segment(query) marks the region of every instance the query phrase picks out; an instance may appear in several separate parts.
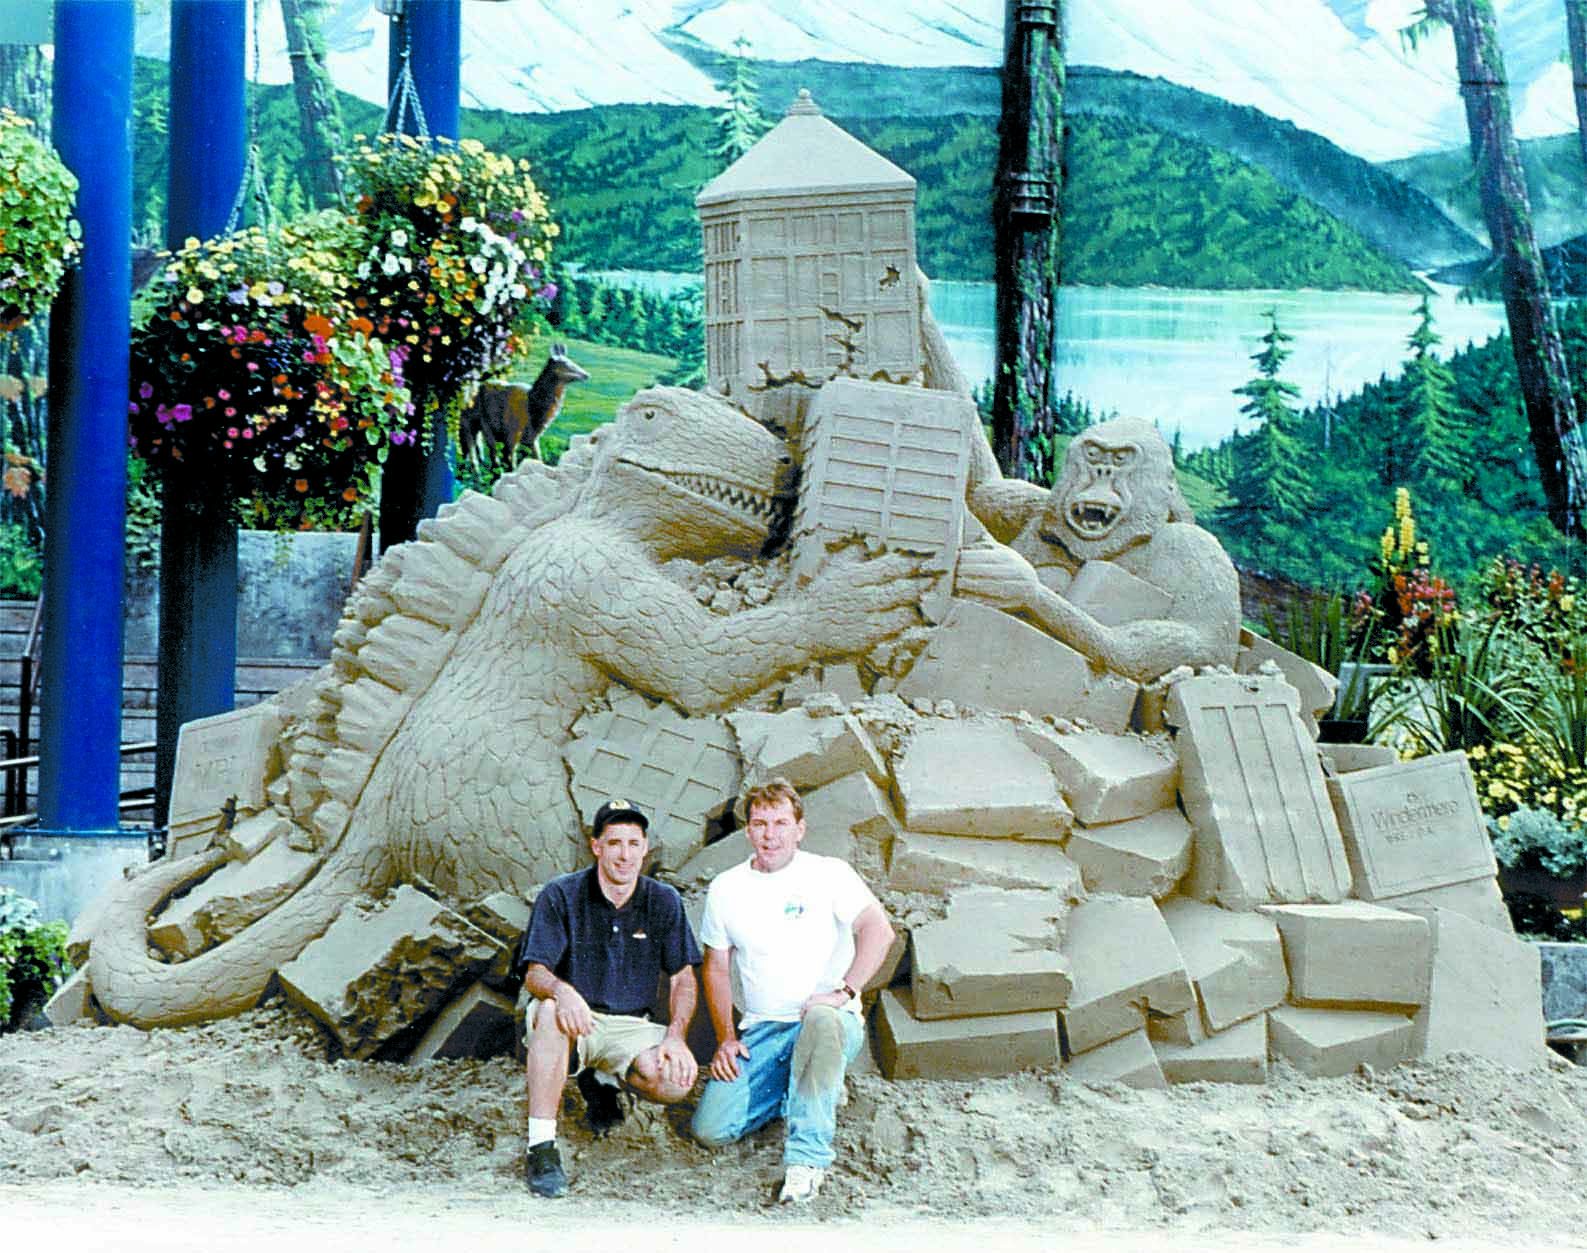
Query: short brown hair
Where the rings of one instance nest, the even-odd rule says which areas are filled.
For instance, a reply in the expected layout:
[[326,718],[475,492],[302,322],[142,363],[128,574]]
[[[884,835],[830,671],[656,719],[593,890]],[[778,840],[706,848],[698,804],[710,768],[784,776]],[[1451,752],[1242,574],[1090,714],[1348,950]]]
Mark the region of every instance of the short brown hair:
[[789,781],[779,776],[749,789],[743,794],[741,819],[747,823],[755,806],[774,807],[785,800],[789,803],[796,821],[803,821],[804,807],[800,795]]

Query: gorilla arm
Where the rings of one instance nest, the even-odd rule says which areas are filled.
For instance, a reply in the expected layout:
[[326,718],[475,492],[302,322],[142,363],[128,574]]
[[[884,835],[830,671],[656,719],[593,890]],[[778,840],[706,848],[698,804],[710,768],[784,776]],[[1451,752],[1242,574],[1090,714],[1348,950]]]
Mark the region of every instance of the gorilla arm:
[[1168,616],[1109,626],[1040,583],[1035,571],[1023,557],[1003,545],[983,545],[965,549],[960,556],[956,584],[957,593],[1018,613],[1098,665],[1141,683],[1151,682],[1176,666],[1232,665],[1238,648],[1239,606],[1237,577],[1225,553],[1210,534],[1191,524],[1171,524],[1118,560],[1118,565],[1171,595]]

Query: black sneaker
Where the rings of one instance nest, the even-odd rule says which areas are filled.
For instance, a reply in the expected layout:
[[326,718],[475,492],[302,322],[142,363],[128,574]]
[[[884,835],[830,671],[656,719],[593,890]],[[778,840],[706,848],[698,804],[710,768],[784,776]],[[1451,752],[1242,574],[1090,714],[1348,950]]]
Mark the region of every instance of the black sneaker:
[[615,1086],[601,1081],[593,1068],[586,1067],[577,1076],[577,1085],[586,1103],[588,1120],[592,1131],[597,1137],[604,1136],[621,1123],[626,1115],[621,1098],[620,1090]]
[[554,1141],[546,1141],[530,1147],[527,1152],[526,1165],[527,1184],[531,1192],[541,1197],[552,1198],[561,1196],[566,1189],[567,1181],[557,1146]]

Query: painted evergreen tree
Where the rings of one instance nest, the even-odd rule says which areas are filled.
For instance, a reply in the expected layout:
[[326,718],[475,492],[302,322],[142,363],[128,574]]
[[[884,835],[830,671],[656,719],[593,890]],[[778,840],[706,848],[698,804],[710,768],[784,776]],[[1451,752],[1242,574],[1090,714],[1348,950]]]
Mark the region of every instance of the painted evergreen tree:
[[292,69],[295,94],[299,110],[300,131],[305,157],[304,176],[316,205],[324,206],[342,201],[342,170],[335,157],[339,150],[342,130],[339,101],[329,68],[322,25],[326,0],[280,0]]
[[1259,373],[1234,392],[1247,398],[1239,412],[1260,424],[1239,441],[1236,463],[1226,486],[1233,502],[1222,511],[1228,524],[1243,537],[1249,556],[1260,562],[1271,560],[1284,530],[1303,524],[1311,507],[1311,483],[1304,462],[1304,447],[1297,433],[1299,416],[1295,403],[1300,389],[1280,377],[1281,368],[1292,352],[1287,346],[1295,338],[1281,329],[1275,308],[1267,312],[1270,327],[1262,337],[1262,349],[1251,356]]
[[1406,341],[1411,354],[1404,367],[1402,392],[1397,407],[1398,421],[1387,434],[1395,476],[1385,479],[1386,485],[1416,484],[1448,490],[1458,489],[1463,482],[1462,421],[1454,400],[1454,379],[1450,368],[1432,351],[1442,339],[1436,332],[1429,297],[1424,295],[1417,311],[1419,323]]
[[719,140],[711,152],[729,164],[739,159],[772,125],[762,114],[759,106],[758,85],[753,63],[747,54],[752,43],[742,35],[733,41],[733,53],[723,58],[724,77],[715,84],[727,97],[727,103],[718,121]]

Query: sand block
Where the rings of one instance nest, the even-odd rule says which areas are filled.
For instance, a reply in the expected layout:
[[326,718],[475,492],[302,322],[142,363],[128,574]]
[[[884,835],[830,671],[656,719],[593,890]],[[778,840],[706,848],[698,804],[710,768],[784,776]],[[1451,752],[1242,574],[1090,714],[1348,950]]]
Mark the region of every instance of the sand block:
[[219,816],[228,798],[236,796],[238,813],[253,812],[264,806],[266,781],[274,760],[271,747],[282,727],[282,711],[271,701],[254,706],[184,723],[178,735],[168,821],[174,826]]
[[1144,898],[1100,897],[1078,904],[1069,916],[1064,948],[1071,964],[1073,983],[1067,1007],[1061,1011],[1069,1052],[1082,1053],[1144,1027],[1149,1011],[1172,1015],[1195,1007],[1196,998],[1174,939],[1155,903]]
[[1328,781],[1328,791],[1336,812],[1354,877],[1356,895],[1365,900],[1377,900],[1469,880],[1494,878],[1497,868],[1465,753],[1456,751],[1354,772]]
[[204,851],[213,844],[218,833],[221,820],[217,814],[186,823],[174,824],[168,828],[166,840],[166,856],[173,860],[195,855]]
[[54,993],[47,1001],[42,1011],[53,1027],[65,1027],[81,1021],[95,1021],[97,1017],[92,1006],[91,993],[86,967],[79,967]]
[[250,861],[227,863],[179,899],[173,901],[149,929],[150,940],[170,956],[187,959],[234,936],[282,903],[303,885],[319,864],[317,856],[294,849],[284,840],[277,839]]
[[1104,626],[1114,627],[1136,622],[1166,618],[1172,606],[1172,597],[1166,592],[1128,572],[1114,562],[1105,560],[1089,560],[1082,565],[1066,588],[1061,591],[1072,604],[1083,609]]
[[1325,763],[1325,770],[1330,768],[1333,775],[1340,775],[1398,763],[1399,757],[1397,751],[1391,747],[1373,744],[1347,744],[1318,742],[1317,748]]
[[1197,834],[1188,894],[1238,910],[1269,901],[1339,901],[1350,889],[1350,870],[1313,741],[1298,719],[1298,694],[1286,682],[1270,677],[1208,673],[1178,682],[1170,689],[1164,715],[1178,730],[1182,800]]
[[1059,1065],[1057,1022],[1052,1012],[1029,1012],[923,1022],[912,1016],[909,994],[889,987],[879,995],[876,1023],[877,1043],[882,1072],[888,1079],[924,1078],[962,1079],[1012,1073],[1027,1069]]
[[1196,1082],[1266,1084],[1268,1072],[1268,1032],[1266,1015],[1259,1015],[1202,1041],[1188,1044],[1160,1043],[1156,1046],[1157,1058],[1168,1083]]
[[649,834],[657,865],[672,869],[683,865],[704,845],[707,821],[725,810],[738,792],[740,775],[737,743],[729,725],[719,718],[686,718],[667,704],[652,706],[643,697],[630,693],[613,700],[609,709],[587,714],[576,721],[562,755],[571,773],[570,792],[585,822],[607,798],[627,798],[650,817]]
[[1054,844],[932,835],[904,831],[893,840],[888,863],[889,884],[898,890],[938,892],[952,887],[976,884],[1007,888],[1050,888],[1060,890],[1076,900],[1083,894],[1080,868]]
[[1036,716],[1048,715],[1084,721],[1101,731],[1117,734],[1128,729],[1138,686],[1116,674],[1094,670],[1082,655],[1038,629],[996,609],[970,601],[954,600],[909,673],[897,684],[896,692],[905,699],[949,700],[960,706],[1007,712],[1025,710]]
[[1268,1012],[1270,1056],[1287,1060],[1303,1073],[1315,1077],[1337,1077],[1351,1073],[1362,1063],[1381,1071],[1395,1065],[1411,1056],[1413,1029],[1411,1018],[1401,1014],[1298,1007],[1287,1004]]
[[1012,837],[1034,832],[1067,832],[1073,817],[1062,799],[1050,768],[1005,724],[953,721],[924,724],[916,731],[895,764],[895,781],[907,830],[930,833],[990,837]]
[[[818,832],[830,832],[840,839],[851,835],[884,848],[900,828],[888,795],[875,784],[867,773],[855,772],[802,795],[808,839]],[[813,846],[811,851],[824,851]]]
[[231,861],[250,861],[261,851],[278,839],[285,844],[285,837],[292,827],[291,820],[269,809],[240,820],[228,831],[219,832],[215,839],[226,851]]
[[1031,722],[1018,728],[1019,739],[1049,765],[1077,821],[1093,826],[1121,822],[1174,806],[1178,776],[1178,763],[1167,741],[1132,735],[1113,735],[1088,731],[1060,734]]
[[852,773],[863,772],[874,782],[885,787],[888,781],[887,766],[854,715],[812,716],[800,708],[776,713],[742,712],[725,717],[736,735],[746,777],[760,781],[781,775],[801,791],[816,788]]
[[1091,1085],[1119,1083],[1136,1088],[1166,1088],[1167,1082],[1146,1032],[1142,1029],[1071,1058],[1065,1066],[1066,1073],[1076,1080]]
[[1189,869],[1194,831],[1177,808],[1167,808],[1140,818],[1097,826],[1075,826],[1065,850],[1080,870],[1088,891],[1158,898],[1171,894]]
[[1299,694],[1301,712],[1313,721],[1334,708],[1339,680],[1322,667],[1285,649],[1264,637],[1242,628],[1239,639],[1240,648],[1235,667],[1237,674],[1257,674],[1263,665],[1270,662],[1277,666],[1284,678]]
[[1290,974],[1290,999],[1300,1006],[1418,1006],[1426,1003],[1431,955],[1430,927],[1424,918],[1358,900],[1332,905],[1267,905],[1260,911],[1278,925]]
[[1412,1057],[1435,1058],[1454,1052],[1474,1053],[1518,1069],[1542,1066],[1547,1062],[1539,947],[1497,932],[1451,910],[1434,908],[1423,911],[1430,925],[1433,951],[1428,1000],[1413,1019]]
[[446,1007],[426,1031],[407,1059],[411,1065],[439,1058],[485,1058],[509,1055],[513,1052],[515,1040],[515,1006],[513,1001],[479,983],[475,983]]
[[1289,985],[1282,940],[1274,920],[1255,913],[1235,913],[1189,899],[1177,898],[1161,903],[1161,913],[1179,949],[1196,992],[1208,1031],[1221,1032],[1284,1001]]
[[1072,984],[1068,963],[1060,947],[1063,924],[1072,904],[1062,892],[969,887],[951,893],[945,918],[916,927],[912,932],[912,971],[913,1013],[923,1020],[1052,1009],[1065,1005]]
[[1153,1011],[1148,1014],[1146,1028],[1149,1038],[1155,1043],[1190,1045],[1199,1043],[1208,1038],[1199,1006],[1173,1014],[1165,1014]]
[[338,1038],[346,1056],[361,1060],[373,1056],[392,1037],[413,1023],[423,1020],[447,999],[455,986],[487,969],[499,959],[503,946],[461,916],[410,886],[403,884],[372,909],[346,908],[328,930],[277,972],[286,997],[323,1024]]
[[1485,878],[1431,888],[1395,896],[1378,898],[1375,903],[1387,908],[1410,912],[1418,912],[1435,907],[1454,911],[1504,935],[1514,936],[1513,923],[1496,878]]
[[963,535],[964,501],[970,458],[970,434],[978,421],[972,400],[951,392],[910,389],[840,377],[823,386],[812,402],[804,424],[799,492],[791,529],[795,569],[810,570],[821,564],[827,539],[858,533],[896,550],[935,556],[950,569]]
[[465,907],[462,912],[469,922],[505,945],[516,946],[529,925],[532,909],[530,902],[516,892],[497,891]]

